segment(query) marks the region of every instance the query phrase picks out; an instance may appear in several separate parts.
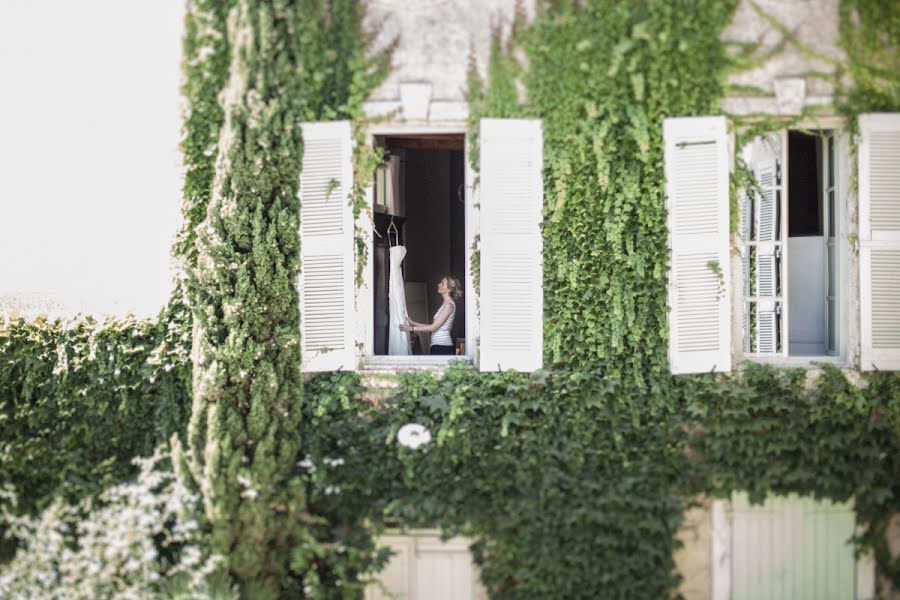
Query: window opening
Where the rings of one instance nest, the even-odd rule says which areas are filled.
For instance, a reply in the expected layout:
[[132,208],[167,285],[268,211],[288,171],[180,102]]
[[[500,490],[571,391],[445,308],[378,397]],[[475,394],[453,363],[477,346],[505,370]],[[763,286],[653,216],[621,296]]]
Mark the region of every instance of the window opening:
[[[375,171],[373,207],[374,232],[372,241],[374,281],[373,289],[374,327],[373,354],[378,355],[405,355],[404,344],[392,343],[391,290],[405,297],[405,307],[411,320],[429,325],[444,301],[436,289],[443,276],[454,275],[465,290],[465,195],[464,134],[442,135],[379,136],[374,142],[383,151],[384,161]],[[450,334],[455,354],[465,354],[465,296],[455,301],[456,309]],[[410,333],[409,355],[427,355],[431,353],[431,333]],[[392,286],[391,269],[398,265],[403,279]],[[403,246],[392,259],[391,247],[395,245]],[[387,234],[392,221],[398,233]]]
[[757,138],[745,150],[745,157],[758,182],[758,189],[746,195],[742,212],[744,295],[743,327],[745,353],[761,355],[819,356],[838,354],[837,224],[835,218],[834,135],[829,131],[789,131],[784,135],[774,135]]

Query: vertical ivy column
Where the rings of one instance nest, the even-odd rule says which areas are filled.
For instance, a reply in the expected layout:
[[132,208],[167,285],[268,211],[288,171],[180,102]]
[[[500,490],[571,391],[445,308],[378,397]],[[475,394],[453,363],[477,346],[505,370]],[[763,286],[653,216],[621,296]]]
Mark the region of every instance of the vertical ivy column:
[[196,226],[204,220],[215,173],[216,147],[224,117],[218,97],[227,80],[229,59],[226,27],[227,15],[236,0],[189,0],[186,11],[183,50],[183,64],[184,80],[182,91],[188,108],[184,116],[184,137],[181,144],[185,168],[182,209],[183,223],[173,248],[173,254],[192,267],[196,265]]
[[230,59],[228,81],[220,97],[225,119],[220,133],[211,197],[197,235],[197,265],[188,274],[194,325],[193,408],[188,434],[187,468],[202,493],[213,536],[213,550],[227,557],[230,571],[241,580],[275,580],[284,573],[290,552],[302,534],[299,524],[305,502],[301,486],[290,477],[299,446],[298,431],[301,403],[299,300],[296,283],[299,267],[299,208],[297,197],[302,151],[300,123],[301,100],[295,92],[300,70],[300,38],[293,28],[304,20],[296,3],[242,0],[229,12],[227,30]]

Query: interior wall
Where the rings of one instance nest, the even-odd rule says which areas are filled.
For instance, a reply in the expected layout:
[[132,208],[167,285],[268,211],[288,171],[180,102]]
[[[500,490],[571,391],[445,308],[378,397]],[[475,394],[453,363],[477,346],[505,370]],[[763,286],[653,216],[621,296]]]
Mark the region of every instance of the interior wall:
[[825,267],[824,238],[817,236],[806,236],[788,238],[789,273],[788,278],[789,304],[789,354],[800,356],[825,356]]
[[449,219],[450,157],[448,151],[432,150],[407,151],[406,162],[406,196],[407,202],[406,239],[408,252],[405,263],[405,281],[427,282],[429,312],[433,313],[442,301],[436,289],[442,275],[450,269],[450,226]]
[[[444,275],[452,274],[465,284],[465,159],[462,150],[407,149],[394,151],[401,157],[402,193],[405,215],[395,219],[403,231],[402,242],[408,250],[403,265],[404,280],[409,284],[424,283],[427,295],[427,314],[409,315],[419,321],[429,322],[442,301],[436,287]],[[383,301],[385,316],[379,320],[379,299],[375,298],[375,329],[374,352],[378,354],[387,352],[381,329],[386,330],[386,297]],[[457,339],[465,337],[465,297],[457,302],[452,335]],[[375,273],[376,295],[387,290],[379,289],[379,273],[386,269],[375,256]],[[389,222],[389,216],[377,213],[375,226],[380,230]],[[417,294],[418,287],[407,285],[407,295],[415,288]],[[427,336],[423,342],[427,347]]]

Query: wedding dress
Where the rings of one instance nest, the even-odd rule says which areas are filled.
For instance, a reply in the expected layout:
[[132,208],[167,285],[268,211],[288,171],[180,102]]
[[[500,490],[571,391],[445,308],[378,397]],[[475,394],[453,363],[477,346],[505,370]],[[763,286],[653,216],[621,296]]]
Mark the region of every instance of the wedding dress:
[[407,310],[403,277],[401,269],[401,264],[407,252],[405,247],[397,245],[390,248],[389,274],[389,322],[388,355],[411,355],[411,350],[409,333],[400,330],[399,325],[405,323],[408,315]]

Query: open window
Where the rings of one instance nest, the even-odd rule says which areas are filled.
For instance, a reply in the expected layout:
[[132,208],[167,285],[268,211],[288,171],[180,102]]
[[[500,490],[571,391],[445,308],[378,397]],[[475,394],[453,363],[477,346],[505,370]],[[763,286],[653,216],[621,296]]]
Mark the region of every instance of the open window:
[[[299,281],[304,371],[351,370],[359,367],[388,368],[442,364],[460,358],[476,361],[482,370],[535,370],[542,366],[543,343],[542,240],[540,227],[543,202],[543,144],[540,120],[486,119],[481,121],[480,173],[477,181],[467,158],[465,133],[437,130],[418,134],[402,126],[387,126],[370,137],[384,159],[375,171],[368,198],[369,206],[354,224],[353,144],[349,122],[304,124],[304,154],[300,185],[301,267]],[[454,349],[452,355],[428,356],[436,341],[425,334],[413,339],[405,352],[392,352],[391,333],[400,320],[390,309],[400,305],[412,321],[431,324],[443,301],[436,286],[447,274],[456,278],[465,292],[458,300],[446,347]]]
[[742,348],[745,355],[762,356],[824,357],[840,355],[840,303],[845,302],[840,285],[839,238],[842,234],[836,190],[836,139],[832,130],[802,131],[791,130],[756,138],[743,149],[743,159],[754,175],[757,187],[746,192],[741,199],[742,327]]
[[[469,275],[466,271],[465,210],[466,196],[463,134],[432,134],[428,135],[377,135],[374,142],[385,159],[375,171],[373,211],[372,255],[373,267],[373,355],[378,356],[400,355],[425,356],[431,354],[431,334],[425,332],[406,335],[399,331],[391,332],[391,293],[403,296],[410,320],[429,324],[444,300],[436,289],[443,276],[452,275],[464,286]],[[466,355],[466,298],[464,294],[456,303],[456,310],[449,333],[455,355]],[[399,277],[392,282],[392,269],[399,269]]]
[[[372,193],[372,286],[362,294],[371,294],[371,338],[365,363],[375,366],[429,364],[449,359],[431,352],[440,334],[424,332],[411,335],[409,347],[396,343],[396,307],[391,295],[401,296],[410,319],[419,323],[432,323],[443,301],[436,288],[444,275],[454,275],[467,292],[458,300],[451,334],[455,355],[475,359],[483,370],[512,369],[530,371],[541,367],[543,318],[540,221],[543,203],[541,124],[538,120],[486,119],[481,122],[480,185],[476,183],[465,152],[466,139],[463,133],[383,133],[373,138],[384,159],[375,174]],[[402,275],[399,283],[393,273]]]

